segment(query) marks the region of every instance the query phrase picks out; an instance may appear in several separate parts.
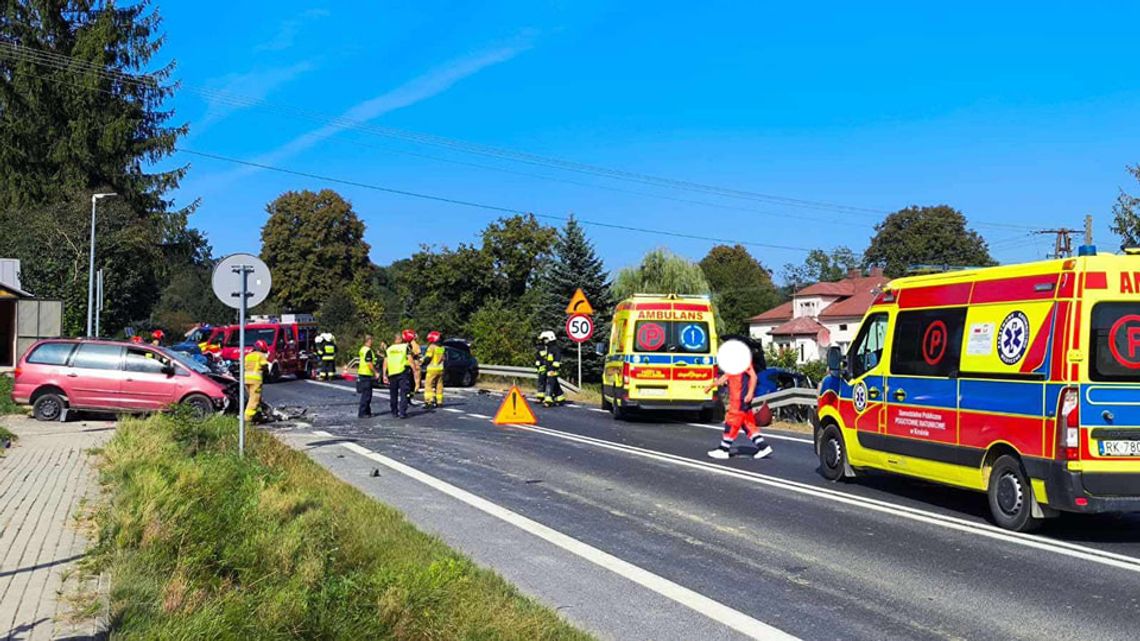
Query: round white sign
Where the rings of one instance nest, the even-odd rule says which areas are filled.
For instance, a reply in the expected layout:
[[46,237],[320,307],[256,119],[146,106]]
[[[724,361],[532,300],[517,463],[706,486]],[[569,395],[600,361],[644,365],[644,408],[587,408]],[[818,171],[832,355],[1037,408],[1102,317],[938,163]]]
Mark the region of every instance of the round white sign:
[[567,321],[566,328],[567,335],[573,342],[582,343],[590,339],[594,332],[594,325],[591,317],[583,314],[576,314],[570,316]]
[[272,282],[270,270],[262,260],[255,256],[245,253],[240,253],[226,256],[215,266],[212,277],[213,290],[218,299],[228,306],[239,310],[241,303],[242,273],[246,274],[246,302],[247,308],[255,307],[266,299],[270,291]]

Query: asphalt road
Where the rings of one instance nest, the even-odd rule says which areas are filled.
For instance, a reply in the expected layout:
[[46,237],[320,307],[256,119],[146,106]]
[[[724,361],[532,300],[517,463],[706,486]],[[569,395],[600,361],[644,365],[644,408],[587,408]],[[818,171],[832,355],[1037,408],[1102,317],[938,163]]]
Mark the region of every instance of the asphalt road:
[[[428,413],[418,407],[402,422],[388,415],[385,392],[373,400],[376,419],[358,420],[351,384],[297,381],[266,386],[265,398],[271,403],[309,406],[308,424],[293,432],[314,458],[359,487],[401,508],[412,521],[500,572],[539,600],[562,608],[566,617],[605,638],[746,638],[725,611],[803,639],[1136,639],[1140,625],[1140,515],[1063,516],[1035,535],[1010,534],[989,525],[983,495],[882,475],[832,485],[820,477],[809,436],[770,432],[774,456],[757,462],[743,437],[737,442],[740,455],[723,462],[708,459],[704,452],[717,444],[719,428],[659,416],[621,423],[593,407],[536,408],[539,426],[493,426],[490,421],[503,397],[470,391],[451,395],[447,409]],[[610,557],[588,563],[550,542],[517,530],[503,516],[489,520],[490,507],[479,512],[414,475],[428,475]],[[669,584],[652,590],[653,581],[629,582],[613,557]]]

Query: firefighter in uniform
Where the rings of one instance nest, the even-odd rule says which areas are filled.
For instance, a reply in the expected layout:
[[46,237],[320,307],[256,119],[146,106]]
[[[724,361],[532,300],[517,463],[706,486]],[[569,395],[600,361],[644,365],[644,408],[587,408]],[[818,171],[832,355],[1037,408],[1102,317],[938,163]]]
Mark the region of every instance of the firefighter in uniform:
[[318,346],[317,351],[321,359],[320,378],[324,380],[333,380],[335,377],[335,366],[337,350],[334,336],[330,333],[323,333],[317,337]]
[[543,343],[543,349],[539,354],[544,354],[546,387],[544,397],[542,398],[544,406],[548,407],[565,404],[566,399],[558,379],[561,362],[561,353],[554,332],[548,330],[541,333],[539,338]]
[[358,407],[358,418],[367,418],[372,416],[371,406],[372,394],[372,386],[375,375],[376,359],[372,346],[373,339],[371,335],[365,335],[363,344],[359,351],[356,388],[360,396]]
[[269,345],[263,340],[258,340],[255,344],[253,349],[245,355],[244,360],[245,369],[244,378],[247,394],[247,404],[244,410],[246,421],[253,421],[257,414],[261,399],[263,380],[263,369],[269,365],[267,354]]
[[427,370],[424,395],[426,407],[433,408],[441,406],[443,401],[444,379],[444,360],[446,352],[445,348],[439,344],[442,335],[437,331],[432,331],[427,336],[428,346],[424,355],[427,365]]
[[408,346],[409,362],[413,384],[412,383],[411,392],[408,401],[410,405],[416,405],[414,395],[420,391],[422,383],[421,378],[422,374],[421,369],[421,362],[422,360],[420,347],[417,341],[417,333],[411,329],[404,329],[401,334],[402,339]]
[[387,348],[383,365],[384,382],[388,385],[390,397],[390,410],[393,416],[401,418],[407,418],[407,410],[414,380],[412,372],[412,360],[409,355],[410,344],[405,341],[408,334],[408,329],[402,334],[396,334],[392,345]]
[[536,399],[543,402],[546,396],[547,380],[547,344],[544,338],[547,332],[542,332],[539,336],[536,345],[535,365],[537,377],[536,380]]

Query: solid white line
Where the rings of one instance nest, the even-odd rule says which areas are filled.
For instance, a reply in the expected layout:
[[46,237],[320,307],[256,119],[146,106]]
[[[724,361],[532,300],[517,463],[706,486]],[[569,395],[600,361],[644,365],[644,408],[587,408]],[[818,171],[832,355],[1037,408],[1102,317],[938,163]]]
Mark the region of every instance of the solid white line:
[[492,417],[486,415],[475,413],[467,413],[467,415],[473,417],[483,419],[491,420]]
[[733,477],[755,483],[865,509],[969,534],[1002,541],[1125,570],[1140,573],[1140,558],[1124,555],[1053,539],[1009,531],[987,524],[973,522],[951,516],[814,486],[765,474],[742,470],[631,446],[536,426],[512,424],[515,428],[689,468]]
[[[783,440],[810,444],[814,445],[814,441],[806,438],[786,436],[778,434],[774,434],[764,430],[760,430],[765,438],[770,438],[778,440]],[[696,423],[687,423],[686,425],[723,432],[724,428],[720,426]]]
[[[822,488],[777,477],[635,447],[568,433],[543,427],[514,424],[516,428],[594,446],[732,477],[865,509],[962,532],[1011,543],[1122,569],[1140,573],[1140,558],[1115,553],[1048,538],[1009,531],[988,524],[972,522],[959,518],[830,489]],[[712,429],[721,429],[714,426],[690,424]]]
[[452,413],[458,413],[462,414],[463,412],[464,411],[456,408],[442,408],[443,410],[444,411]]
[[353,443],[340,443],[343,447],[452,497],[466,504],[512,525],[596,565],[640,585],[753,639],[780,641],[797,641],[795,637],[705,596],[524,516],[414,468]]
[[318,381],[310,379],[305,379],[305,383],[327,387],[344,391],[355,393],[355,388],[324,381]]

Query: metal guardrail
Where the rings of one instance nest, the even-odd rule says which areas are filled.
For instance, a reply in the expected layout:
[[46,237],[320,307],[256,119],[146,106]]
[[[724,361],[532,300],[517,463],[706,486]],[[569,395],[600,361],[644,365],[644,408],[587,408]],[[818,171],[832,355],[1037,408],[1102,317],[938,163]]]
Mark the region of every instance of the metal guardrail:
[[792,406],[808,406],[815,409],[818,401],[818,392],[813,388],[789,388],[753,398],[752,407],[758,407],[767,401],[770,409]]
[[[533,367],[506,366],[481,364],[479,366],[479,371],[480,375],[490,375],[516,378],[537,379],[537,373]],[[580,392],[580,388],[576,385],[567,381],[559,376],[559,380],[563,388],[574,393]]]

